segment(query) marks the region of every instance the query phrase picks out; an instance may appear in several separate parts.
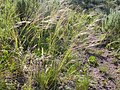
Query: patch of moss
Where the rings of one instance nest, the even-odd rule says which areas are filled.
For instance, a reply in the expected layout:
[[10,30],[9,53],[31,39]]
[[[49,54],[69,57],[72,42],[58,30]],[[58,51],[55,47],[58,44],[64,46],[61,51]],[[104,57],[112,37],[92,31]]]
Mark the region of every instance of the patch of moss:
[[90,56],[88,59],[88,63],[93,66],[95,67],[99,65],[98,64],[95,56]]
[[107,66],[101,65],[103,66],[99,66],[99,71],[102,73],[106,73],[108,69]]

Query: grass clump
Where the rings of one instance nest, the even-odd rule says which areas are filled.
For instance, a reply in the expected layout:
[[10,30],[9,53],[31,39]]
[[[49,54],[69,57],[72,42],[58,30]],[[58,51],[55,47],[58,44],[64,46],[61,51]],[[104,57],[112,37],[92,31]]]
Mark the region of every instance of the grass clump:
[[119,31],[120,25],[119,26],[120,20],[120,12],[118,11],[111,11],[111,12],[106,18],[103,22],[103,29],[108,33],[106,37],[108,41],[109,42],[107,46],[109,49],[118,50],[119,52],[119,50],[120,46],[119,48],[120,42],[119,43],[120,35],[120,29]]
[[[82,29],[76,29],[81,27],[84,29],[83,25],[84,23],[85,26],[86,22],[83,23],[82,21],[87,20],[87,16],[83,14],[81,15],[67,8],[64,10],[63,8],[62,11],[58,1],[47,1],[47,0],[43,2],[32,0],[18,0],[14,1],[10,0],[5,0],[7,1],[2,1],[2,4],[0,4],[0,23],[1,21],[0,28],[1,32],[0,33],[0,57],[0,71],[7,74],[4,77],[3,81],[0,81],[1,86],[0,87],[0,88],[4,88],[4,86],[7,85],[7,88],[12,88],[22,90],[20,89],[29,90],[35,90],[39,89],[46,90],[51,90],[55,89],[59,90],[60,88],[65,89],[69,88],[74,89],[77,87],[77,89],[81,88],[76,83],[77,78],[79,78],[79,73],[77,69],[79,66],[78,61],[72,61],[73,57],[71,53],[72,51],[72,42],[77,33]],[[6,79],[10,79],[11,82],[7,82]],[[86,83],[82,87],[86,88]],[[72,83],[72,86],[69,85],[69,83]],[[6,83],[10,84],[10,86],[6,84]],[[48,4],[47,7],[44,5]],[[3,82],[6,81],[4,85]],[[57,15],[60,14],[62,15]]]
[[89,81],[88,77],[82,76],[84,77],[80,77],[76,82],[76,90],[88,90],[89,86]]

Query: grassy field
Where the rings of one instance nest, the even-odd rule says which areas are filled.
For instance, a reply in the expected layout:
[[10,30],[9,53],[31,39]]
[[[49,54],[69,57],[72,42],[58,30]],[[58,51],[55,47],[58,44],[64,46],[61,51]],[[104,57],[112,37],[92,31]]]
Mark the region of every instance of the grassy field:
[[120,86],[120,24],[120,0],[0,0],[0,90],[119,90]]

